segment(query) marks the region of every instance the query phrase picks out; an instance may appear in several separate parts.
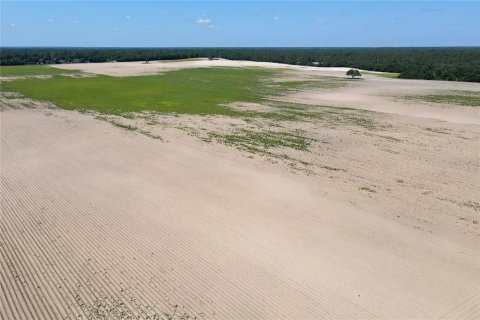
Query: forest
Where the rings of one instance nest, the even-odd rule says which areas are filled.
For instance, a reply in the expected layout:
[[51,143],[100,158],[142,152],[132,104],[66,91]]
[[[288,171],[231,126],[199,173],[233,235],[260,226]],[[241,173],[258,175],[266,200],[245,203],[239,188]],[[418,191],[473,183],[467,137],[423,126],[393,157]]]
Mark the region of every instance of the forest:
[[148,60],[170,60],[201,57],[270,62],[323,67],[349,67],[367,70],[400,73],[399,78],[458,81],[480,82],[480,47],[432,48],[16,48],[2,47],[0,53],[0,65],[20,65],[74,63]]

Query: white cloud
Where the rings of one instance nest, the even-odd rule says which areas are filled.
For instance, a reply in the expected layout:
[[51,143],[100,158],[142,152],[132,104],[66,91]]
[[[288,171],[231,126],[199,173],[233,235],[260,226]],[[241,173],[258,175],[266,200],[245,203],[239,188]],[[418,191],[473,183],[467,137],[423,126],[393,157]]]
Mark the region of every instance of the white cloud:
[[127,15],[126,14],[125,19],[130,20],[131,18],[131,16]]
[[196,23],[200,25],[201,25],[205,26],[209,28],[213,28],[214,27],[213,23],[210,19],[206,18],[199,18],[194,22]]
[[196,21],[197,24],[207,25],[211,23],[211,20],[209,19],[198,18]]
[[50,18],[47,20],[49,23],[53,23],[55,21],[51,18]]

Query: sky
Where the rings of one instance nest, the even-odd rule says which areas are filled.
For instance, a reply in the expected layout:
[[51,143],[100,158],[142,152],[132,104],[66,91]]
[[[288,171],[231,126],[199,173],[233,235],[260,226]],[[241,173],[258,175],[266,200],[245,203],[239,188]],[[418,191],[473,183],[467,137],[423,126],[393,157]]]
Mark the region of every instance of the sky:
[[387,47],[418,46],[480,46],[480,1],[360,1],[163,1],[48,1],[0,0],[1,7],[0,46],[123,47]]

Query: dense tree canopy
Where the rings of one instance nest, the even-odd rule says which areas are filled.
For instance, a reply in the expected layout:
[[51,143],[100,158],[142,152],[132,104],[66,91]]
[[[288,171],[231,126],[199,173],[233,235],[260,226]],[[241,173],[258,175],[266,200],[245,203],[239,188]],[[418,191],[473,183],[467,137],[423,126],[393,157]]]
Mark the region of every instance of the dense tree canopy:
[[368,70],[400,73],[400,78],[480,82],[480,48],[2,48],[0,55],[0,65],[43,64],[84,62],[129,61],[191,58],[201,57],[273,62],[324,67],[348,67]]

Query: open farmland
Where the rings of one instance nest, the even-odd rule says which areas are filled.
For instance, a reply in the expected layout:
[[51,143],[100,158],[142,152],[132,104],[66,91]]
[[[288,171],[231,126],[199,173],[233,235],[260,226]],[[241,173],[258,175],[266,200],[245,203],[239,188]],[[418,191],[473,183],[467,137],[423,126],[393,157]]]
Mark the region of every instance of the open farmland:
[[187,59],[183,61],[68,64],[49,67],[31,66],[2,67],[1,119],[0,312],[1,319],[285,319],[354,318],[448,318],[477,319],[480,313],[480,215],[479,175],[480,125],[479,84],[397,79],[391,74],[368,72],[360,80],[345,77],[346,68],[323,68],[228,60]]

